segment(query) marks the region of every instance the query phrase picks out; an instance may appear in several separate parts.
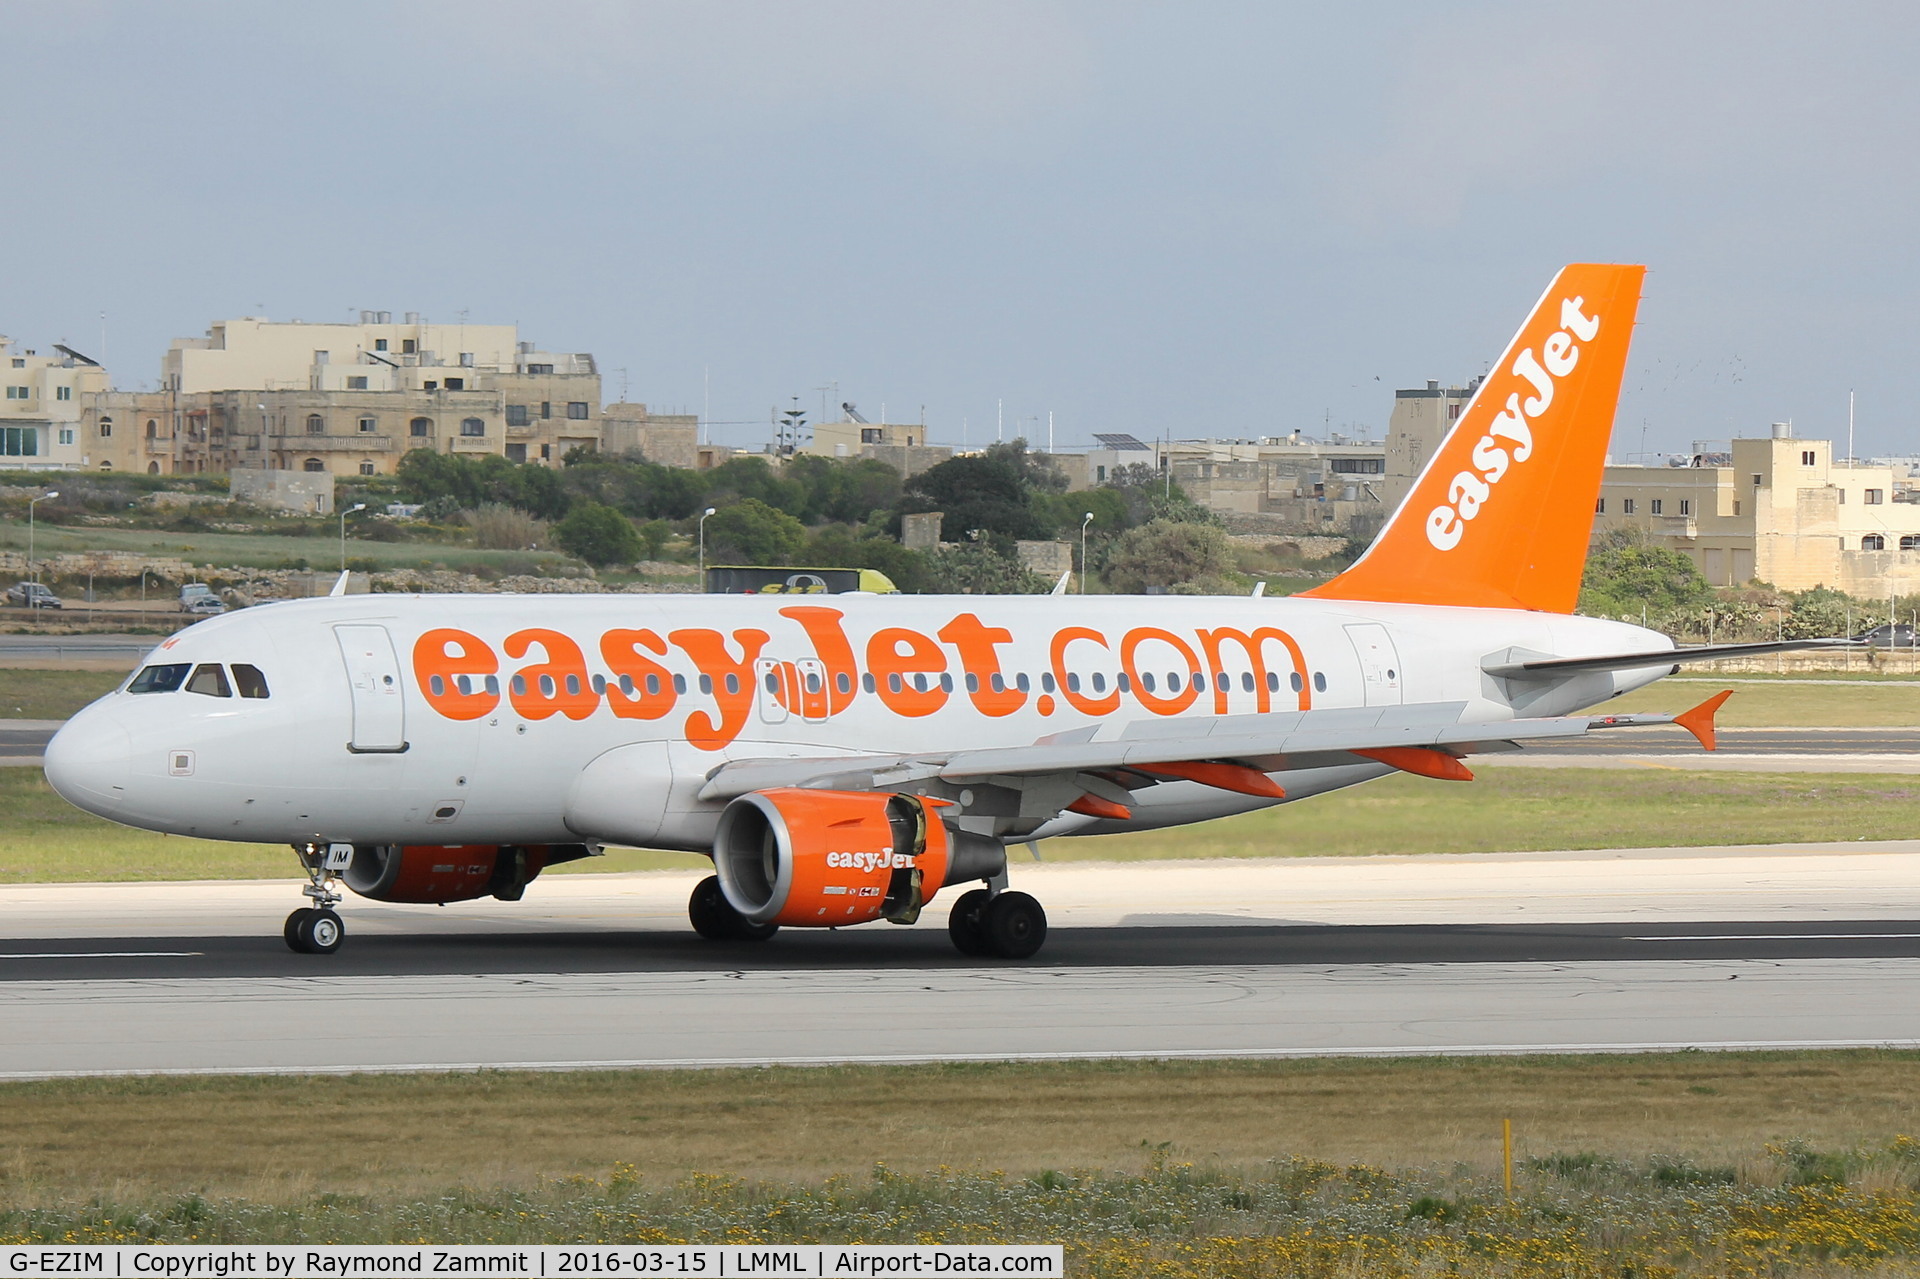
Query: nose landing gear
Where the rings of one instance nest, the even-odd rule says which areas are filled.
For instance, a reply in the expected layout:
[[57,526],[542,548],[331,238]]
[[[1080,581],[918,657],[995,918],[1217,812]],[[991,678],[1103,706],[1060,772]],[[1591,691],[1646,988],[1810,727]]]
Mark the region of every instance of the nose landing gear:
[[283,936],[288,947],[298,954],[331,954],[338,950],[345,936],[344,924],[334,908],[344,897],[335,887],[337,873],[345,870],[352,857],[353,847],[349,844],[307,844],[293,846],[309,879],[301,891],[314,905],[294,910],[285,921]]

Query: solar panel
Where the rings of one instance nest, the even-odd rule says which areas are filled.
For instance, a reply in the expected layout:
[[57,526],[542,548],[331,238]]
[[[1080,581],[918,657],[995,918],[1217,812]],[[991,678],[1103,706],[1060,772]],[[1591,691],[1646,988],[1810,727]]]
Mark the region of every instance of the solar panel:
[[1129,434],[1095,433],[1093,437],[1106,448],[1113,451],[1151,451],[1148,445]]

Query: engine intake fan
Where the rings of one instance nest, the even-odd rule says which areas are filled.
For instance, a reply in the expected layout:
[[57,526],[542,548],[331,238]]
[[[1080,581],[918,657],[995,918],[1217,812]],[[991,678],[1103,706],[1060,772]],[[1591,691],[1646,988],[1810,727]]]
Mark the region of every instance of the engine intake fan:
[[946,885],[995,876],[1005,869],[1005,849],[999,840],[954,828],[939,817],[945,802],[910,795],[783,788],[754,792],[734,800],[722,814],[713,847],[716,872],[727,901],[751,923],[806,927],[835,927],[881,919],[911,924],[927,901]]

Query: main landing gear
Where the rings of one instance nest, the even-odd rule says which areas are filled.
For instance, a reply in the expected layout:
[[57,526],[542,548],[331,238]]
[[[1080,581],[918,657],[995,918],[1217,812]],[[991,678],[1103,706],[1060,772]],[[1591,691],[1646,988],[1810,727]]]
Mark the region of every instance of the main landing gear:
[[739,913],[726,898],[717,876],[709,876],[697,884],[689,900],[689,916],[694,929],[701,937],[714,941],[764,941],[779,931],[779,924],[754,924]]
[[345,869],[352,856],[352,845],[331,845],[306,844],[293,846],[310,881],[301,891],[314,905],[294,910],[285,921],[283,936],[290,950],[305,954],[331,954],[338,950],[345,936],[344,924],[334,908],[344,897],[335,887],[337,873]]
[[[955,947],[966,956],[1026,959],[1038,952],[1047,936],[1047,919],[1041,904],[1029,894],[980,888],[966,892],[956,901],[949,916],[948,931]],[[689,900],[688,915],[697,934],[711,941],[764,941],[779,931],[779,925],[750,923],[727,900],[716,876],[709,876],[697,884]]]
[[949,915],[948,931],[953,944],[964,955],[1019,959],[1029,958],[1041,948],[1047,933],[1046,915],[1038,900],[1025,893],[980,888],[968,891],[956,901]]

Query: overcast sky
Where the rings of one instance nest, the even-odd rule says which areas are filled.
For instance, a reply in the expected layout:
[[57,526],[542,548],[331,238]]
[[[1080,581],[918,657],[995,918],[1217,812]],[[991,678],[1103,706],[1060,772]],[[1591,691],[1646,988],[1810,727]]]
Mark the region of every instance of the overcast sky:
[[901,3],[112,3],[0,1],[7,65],[0,330],[30,345],[101,346],[121,387],[154,382],[167,341],[234,314],[344,321],[362,307],[521,325],[524,339],[598,356],[608,395],[711,416],[719,439],[753,444],[792,394],[816,417],[829,382],[871,418],[927,419],[938,441],[991,439],[1001,401],[1008,431],[1043,440],[1049,409],[1063,448],[1101,431],[1241,436],[1385,427],[1394,388],[1482,373],[1562,262],[1635,260],[1651,267],[1614,441],[1615,455],[1756,431],[1790,417],[1805,435],[1845,436],[1848,388],[1858,389],[1859,453],[1920,453],[1915,397],[1920,11],[1895,3],[1094,4]]

